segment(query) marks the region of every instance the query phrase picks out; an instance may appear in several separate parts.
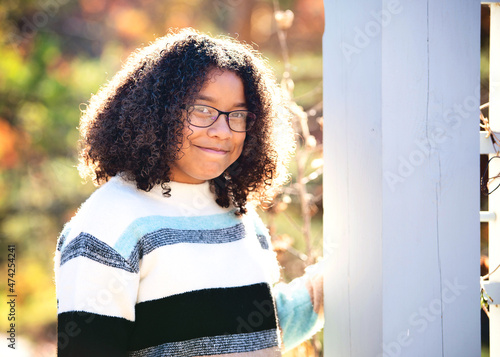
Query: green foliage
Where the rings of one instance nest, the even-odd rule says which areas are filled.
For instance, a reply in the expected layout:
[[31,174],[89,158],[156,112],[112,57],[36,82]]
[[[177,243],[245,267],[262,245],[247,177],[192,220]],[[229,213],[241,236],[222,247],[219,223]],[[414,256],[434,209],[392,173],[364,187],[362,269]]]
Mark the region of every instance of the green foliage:
[[[0,123],[2,128],[0,144],[0,233],[2,250],[9,244],[15,244],[17,251],[16,267],[17,265],[16,284],[18,291],[18,311],[24,331],[34,331],[46,324],[53,324],[56,316],[55,291],[53,280],[53,256],[57,237],[63,225],[93,189],[92,185],[83,185],[76,169],[76,145],[79,135],[77,129],[80,113],[79,107],[105,80],[105,71],[109,63],[95,59],[75,58],[62,53],[60,39],[41,33],[33,41],[31,49],[27,52],[11,43],[0,43]],[[2,276],[6,276],[6,254],[1,254],[0,259]],[[6,138],[14,144],[14,149],[5,147]],[[6,295],[6,285],[1,284],[0,294]],[[2,331],[7,320],[1,319]]]
[[480,59],[480,74],[481,82],[488,81],[489,77],[489,64],[490,66],[489,57],[489,50],[483,49],[482,48]]

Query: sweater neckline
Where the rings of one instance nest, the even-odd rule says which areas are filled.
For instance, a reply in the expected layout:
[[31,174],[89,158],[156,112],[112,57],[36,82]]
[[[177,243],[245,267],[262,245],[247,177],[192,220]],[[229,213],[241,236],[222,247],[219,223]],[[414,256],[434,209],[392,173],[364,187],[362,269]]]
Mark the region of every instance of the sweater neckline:
[[163,196],[163,188],[159,185],[154,186],[149,192],[147,192],[137,189],[135,182],[127,180],[121,174],[111,178],[111,181],[115,181],[120,184],[126,186],[140,194],[143,194],[152,198],[163,201],[168,198],[170,202],[178,202],[211,201],[215,203],[215,195],[211,190],[209,180],[199,184],[184,183],[172,181],[166,184],[170,189],[170,197]]
[[[201,195],[205,197],[214,197],[214,196],[210,189],[210,185],[209,180],[199,184],[184,183],[173,181],[171,181],[167,184],[170,189],[170,196],[173,198],[177,198],[182,199]],[[163,196],[163,190],[161,186],[157,185],[151,190],[157,195]]]

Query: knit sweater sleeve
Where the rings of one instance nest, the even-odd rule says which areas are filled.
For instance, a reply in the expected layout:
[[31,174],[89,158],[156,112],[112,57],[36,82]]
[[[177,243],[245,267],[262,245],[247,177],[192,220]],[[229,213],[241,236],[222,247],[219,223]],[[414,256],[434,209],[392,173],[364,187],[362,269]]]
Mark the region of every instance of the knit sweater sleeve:
[[282,333],[283,342],[285,351],[289,350],[311,337],[322,328],[323,324],[322,320],[314,310],[310,295],[305,283],[310,277],[306,275],[292,280],[289,284],[281,283],[277,284],[274,289],[274,293],[279,323]]
[[126,191],[114,189],[110,190],[109,186],[98,189],[80,208],[78,212],[65,227],[59,238],[55,255],[55,275],[58,304],[58,357],[101,356],[126,356],[130,338],[133,331],[140,276],[139,269],[139,256],[134,249],[117,245],[118,237],[125,235],[130,243],[130,247],[134,247],[139,235],[129,229],[131,220],[127,215],[126,206],[123,201],[127,196]]
[[[277,312],[279,324],[282,333],[283,343],[286,351],[291,349],[311,337],[323,327],[323,319],[314,311],[309,292],[306,285],[312,274],[307,274],[302,277],[298,278],[287,284],[283,283],[279,283],[274,286],[273,291]],[[260,243],[271,245],[270,237],[267,229],[264,224],[256,214],[255,217],[255,226],[259,237],[265,237],[265,241]],[[319,270],[312,267],[308,271],[316,273]]]
[[137,294],[138,276],[137,271],[114,249],[90,234],[80,233],[67,244],[63,244],[64,237],[61,238],[56,255],[56,275],[58,295],[58,357],[70,356],[74,357],[83,356],[126,356],[128,341],[133,329],[134,309]]

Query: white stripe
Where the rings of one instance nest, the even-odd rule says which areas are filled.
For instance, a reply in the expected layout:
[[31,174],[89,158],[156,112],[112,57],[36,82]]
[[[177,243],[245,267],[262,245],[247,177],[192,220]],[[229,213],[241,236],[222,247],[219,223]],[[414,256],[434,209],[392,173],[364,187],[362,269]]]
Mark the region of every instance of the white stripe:
[[219,244],[180,244],[158,248],[145,257],[140,267],[141,283],[138,298],[138,302],[158,299],[164,297],[191,291],[209,288],[241,286],[265,282],[272,285],[280,275],[274,251],[262,249],[257,237],[245,237],[244,239],[234,242]]
[[106,266],[85,257],[79,257],[70,260],[58,269],[59,281],[65,282],[56,286],[59,303],[58,313],[73,311],[84,311],[107,316],[122,317],[132,321],[135,319],[135,307],[137,294],[139,283],[139,274],[130,273],[123,270]]

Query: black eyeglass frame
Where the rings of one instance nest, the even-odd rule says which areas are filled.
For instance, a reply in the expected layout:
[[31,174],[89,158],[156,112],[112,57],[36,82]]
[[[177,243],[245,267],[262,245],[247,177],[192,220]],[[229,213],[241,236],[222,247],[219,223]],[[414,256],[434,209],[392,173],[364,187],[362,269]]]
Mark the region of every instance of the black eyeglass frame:
[[[182,105],[182,109],[186,110],[188,114],[187,119],[190,125],[201,128],[207,128],[213,125],[223,113],[225,116],[226,122],[230,130],[237,132],[246,132],[250,130],[255,122],[257,117],[253,112],[246,110],[242,110],[222,111],[214,107],[208,105],[200,104],[194,104],[190,105]],[[208,125],[206,126],[197,125],[190,122],[190,115],[191,109],[196,106],[207,107],[216,110],[218,113],[217,117]],[[246,119],[246,130],[234,130],[231,126],[229,122],[229,115],[234,112],[246,112],[248,115]]]

